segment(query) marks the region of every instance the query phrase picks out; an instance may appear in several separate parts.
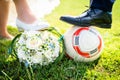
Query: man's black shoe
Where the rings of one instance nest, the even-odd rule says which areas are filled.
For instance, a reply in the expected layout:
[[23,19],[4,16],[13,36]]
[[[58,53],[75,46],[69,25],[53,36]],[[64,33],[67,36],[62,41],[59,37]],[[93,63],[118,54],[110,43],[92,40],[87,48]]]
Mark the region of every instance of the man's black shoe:
[[101,11],[103,10],[95,9],[90,9],[88,10],[79,16],[78,17],[64,16],[60,17],[60,20],[64,21],[71,24],[83,27],[94,26],[96,26],[102,28],[111,28],[112,18],[111,19],[111,14],[110,14],[107,12]]

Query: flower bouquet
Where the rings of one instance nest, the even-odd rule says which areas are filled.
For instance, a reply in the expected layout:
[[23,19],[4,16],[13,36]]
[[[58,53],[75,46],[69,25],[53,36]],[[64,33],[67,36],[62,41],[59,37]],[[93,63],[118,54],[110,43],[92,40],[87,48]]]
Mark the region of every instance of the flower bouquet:
[[47,64],[51,63],[55,61],[58,61],[63,58],[62,57],[64,53],[64,48],[62,47],[64,47],[63,43],[62,36],[61,34],[57,32],[55,28],[49,28],[49,29],[42,31],[25,31],[22,33],[16,36],[13,40],[11,44],[9,49],[9,53],[12,54],[13,54],[14,51],[14,53],[21,63],[22,62],[23,62],[28,65],[40,64],[41,65],[49,65]]

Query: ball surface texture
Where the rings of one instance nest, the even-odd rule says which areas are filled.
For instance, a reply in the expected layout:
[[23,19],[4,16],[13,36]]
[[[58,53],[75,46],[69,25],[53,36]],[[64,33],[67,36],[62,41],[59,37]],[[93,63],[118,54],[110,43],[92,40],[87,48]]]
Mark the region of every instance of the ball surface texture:
[[67,31],[64,35],[65,46],[66,48],[66,52],[68,56],[76,61],[84,62],[88,62],[96,60],[98,58],[99,58],[100,55],[103,47],[103,41],[101,36],[99,32],[95,29],[91,27],[81,27],[73,26],[72,28]]

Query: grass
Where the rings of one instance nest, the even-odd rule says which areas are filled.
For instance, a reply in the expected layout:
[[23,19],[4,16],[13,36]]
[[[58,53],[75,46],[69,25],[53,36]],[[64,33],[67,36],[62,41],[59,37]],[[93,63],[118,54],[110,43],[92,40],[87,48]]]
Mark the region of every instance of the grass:
[[[120,2],[119,0],[116,0],[116,3],[114,4],[113,11],[113,19],[112,28],[108,30],[109,29],[104,29],[96,28],[101,34],[103,38],[105,46],[99,59],[93,62],[87,63],[73,62],[75,61],[68,59],[65,55],[64,58],[57,64],[55,64],[47,66],[40,66],[36,68],[32,68],[33,72],[33,74],[31,74],[31,68],[26,69],[24,65],[25,64],[20,64],[19,61],[14,58],[14,57],[7,54],[7,50],[9,45],[11,41],[3,39],[0,39],[0,80],[34,80],[32,79],[39,80],[120,80],[120,9],[119,11],[120,5],[119,6]],[[73,15],[78,15],[82,13],[83,11],[87,9],[85,6],[88,5],[89,0],[75,0],[73,3],[73,0],[61,0],[61,2],[60,6],[56,8],[53,12],[45,17],[46,20],[53,26],[58,29],[61,33],[62,34],[64,34],[69,27],[73,26],[71,25],[60,21],[59,18],[62,15],[68,15],[66,14]],[[9,26],[8,29],[11,34],[15,36],[15,35],[19,33],[17,29]]]

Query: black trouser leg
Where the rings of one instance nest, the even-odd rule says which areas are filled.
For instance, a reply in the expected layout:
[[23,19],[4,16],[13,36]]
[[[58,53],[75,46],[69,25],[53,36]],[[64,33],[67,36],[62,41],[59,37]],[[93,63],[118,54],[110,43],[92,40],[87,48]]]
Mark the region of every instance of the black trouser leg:
[[90,8],[95,9],[99,9],[105,11],[111,12],[112,11],[112,7],[114,3],[115,0],[90,0]]

